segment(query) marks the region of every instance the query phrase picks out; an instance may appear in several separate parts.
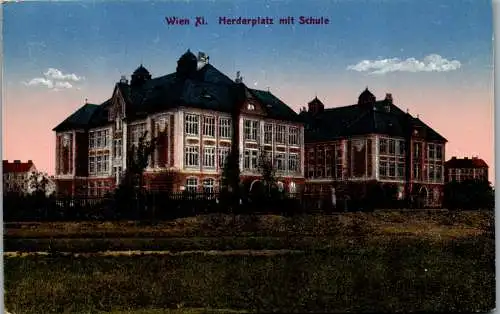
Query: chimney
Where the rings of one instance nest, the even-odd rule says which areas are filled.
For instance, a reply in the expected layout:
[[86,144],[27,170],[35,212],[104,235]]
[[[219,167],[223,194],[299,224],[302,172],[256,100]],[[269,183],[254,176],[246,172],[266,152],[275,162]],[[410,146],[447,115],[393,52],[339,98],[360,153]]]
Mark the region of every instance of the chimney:
[[122,75],[120,79],[120,83],[124,84],[128,84],[128,80],[127,80],[125,75]]
[[464,157],[465,160],[468,160],[468,157]]
[[197,63],[197,70],[199,70],[205,66],[205,65],[209,63],[209,57],[206,53],[202,52],[198,52]]
[[455,160],[458,158],[455,156],[454,156],[450,159]]
[[19,160],[14,160],[14,163],[17,164],[21,163],[21,161]]
[[392,104],[393,102],[393,98],[391,93],[386,93],[385,100]]
[[32,160],[28,160],[28,164],[33,164],[33,161]]
[[241,83],[243,82],[243,78],[240,74],[240,71],[237,71],[236,76],[235,83]]

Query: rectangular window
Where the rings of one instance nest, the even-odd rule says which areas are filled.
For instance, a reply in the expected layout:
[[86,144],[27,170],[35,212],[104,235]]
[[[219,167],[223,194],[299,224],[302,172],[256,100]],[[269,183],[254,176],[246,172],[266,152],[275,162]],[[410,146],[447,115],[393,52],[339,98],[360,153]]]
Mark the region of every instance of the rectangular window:
[[288,168],[290,172],[298,172],[299,170],[299,159],[298,154],[294,153],[290,153],[289,158]]
[[442,160],[443,158],[443,146],[438,144],[435,145],[436,153],[436,159],[438,160]]
[[194,167],[199,166],[199,147],[197,146],[186,146],[185,149],[185,166],[188,167]]
[[379,155],[388,154],[388,140],[386,139],[380,139],[379,142]]
[[225,148],[219,148],[218,151],[218,163],[220,168],[223,168],[226,161],[228,155],[229,155],[230,150],[231,149],[223,147]]
[[299,143],[299,129],[296,127],[290,127],[289,130],[289,145],[298,145]]
[[397,142],[399,143],[398,144],[397,155],[402,156],[406,155],[405,154],[405,142],[401,140]]
[[428,166],[428,180],[432,182],[435,181],[435,166],[431,164],[429,165]]
[[213,117],[205,116],[203,122],[203,135],[209,137],[215,137],[215,118]]
[[89,156],[89,169],[88,167],[89,174],[94,174],[96,170],[95,165],[95,157],[93,156]]
[[98,148],[102,147],[102,131],[97,131],[96,134],[96,148]]
[[245,139],[249,140],[256,141],[258,137],[258,121],[249,120],[245,120],[244,123],[244,131]]
[[404,175],[405,169],[404,170],[405,164],[403,163],[397,163],[397,170],[396,175],[398,179],[404,179]]
[[108,173],[109,171],[109,155],[107,154],[103,156],[103,173]]
[[219,121],[219,137],[222,138],[231,138],[231,120],[228,118],[220,118]]
[[285,144],[286,128],[286,126],[280,125],[276,125],[276,136],[275,140],[277,144]]
[[435,159],[435,145],[433,144],[428,144],[428,158],[432,160]]
[[89,148],[93,149],[94,147],[95,149],[96,143],[96,137],[95,139],[96,135],[95,132],[91,131],[93,132],[89,132]]
[[198,136],[199,134],[199,116],[197,115],[191,114],[187,114],[185,117],[185,134],[187,135],[194,136]]
[[443,171],[443,167],[440,165],[436,165],[436,181],[440,182],[441,180],[442,182],[442,177],[443,177],[442,173]]
[[249,170],[257,170],[258,166],[258,151],[256,150],[252,150],[246,149],[244,152],[244,169]]
[[422,147],[421,143],[414,143],[413,146],[413,158],[416,159],[420,159],[421,157],[421,153]]
[[204,147],[203,150],[204,151],[203,156],[203,166],[207,168],[215,168],[215,147]]
[[132,125],[130,128],[130,145],[133,146],[137,147],[141,138],[143,137],[146,131],[146,123],[139,123],[141,124]]
[[285,171],[286,169],[286,160],[285,162],[286,157],[284,153],[277,153],[275,159],[276,170],[279,171]]
[[389,176],[389,163],[387,159],[381,159],[379,163],[379,174],[380,178],[385,178]]
[[389,142],[389,153],[390,155],[394,155],[396,152],[396,141],[392,139],[390,139]]
[[272,144],[272,143],[273,125],[268,123],[267,122],[264,126],[264,143],[267,144]]
[[421,181],[421,168],[420,164],[414,163],[413,166],[413,171],[412,176],[413,174],[413,179],[417,181]]
[[98,174],[102,173],[103,169],[102,171],[102,156],[98,155],[97,157],[96,155],[96,171]]

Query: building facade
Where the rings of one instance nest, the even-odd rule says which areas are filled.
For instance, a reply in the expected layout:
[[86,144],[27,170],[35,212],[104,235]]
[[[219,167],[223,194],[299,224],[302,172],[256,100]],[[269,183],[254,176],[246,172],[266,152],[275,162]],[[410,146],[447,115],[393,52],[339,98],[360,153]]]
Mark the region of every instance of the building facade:
[[4,193],[9,192],[29,193],[29,180],[32,174],[37,171],[37,169],[31,159],[26,162],[22,162],[19,160],[14,160],[12,163],[7,160],[3,160],[3,189]]
[[259,180],[258,157],[265,152],[273,161],[278,179],[286,190],[294,191],[304,183],[304,127],[297,113],[268,91],[251,89],[244,85],[240,76],[232,80],[208,63],[208,58],[200,53],[198,58],[188,50],[178,61],[176,72],[155,78],[142,65],[132,74],[130,82],[123,77],[115,86],[111,98],[98,105],[87,103],[56,127],[56,179],[59,194],[99,196],[113,189],[119,181],[127,167],[127,155],[132,147],[137,146],[144,133],[148,139],[157,138],[157,145],[145,173],[147,188],[163,190],[170,186],[165,176],[175,172],[176,180],[171,188],[175,191],[213,191],[219,189],[223,165],[231,149],[233,141],[237,141],[240,158],[241,181],[251,183]]
[[482,159],[475,157],[470,158],[466,157],[462,158],[453,157],[449,160],[445,162],[445,178],[446,182],[462,182],[468,180],[476,180],[489,182],[488,173],[489,167],[486,162]]
[[384,100],[379,100],[367,89],[359,95],[357,104],[325,109],[324,104],[315,97],[301,113],[306,125],[305,137],[306,145],[305,166],[306,186],[309,191],[329,192],[332,187],[338,192],[343,192],[347,197],[354,192],[347,187],[355,185],[359,187],[371,183],[378,183],[391,186],[397,190],[397,199],[419,199],[426,206],[440,206],[442,201],[444,180],[444,160],[446,139],[419,119],[401,110],[393,103],[392,94],[387,94]]

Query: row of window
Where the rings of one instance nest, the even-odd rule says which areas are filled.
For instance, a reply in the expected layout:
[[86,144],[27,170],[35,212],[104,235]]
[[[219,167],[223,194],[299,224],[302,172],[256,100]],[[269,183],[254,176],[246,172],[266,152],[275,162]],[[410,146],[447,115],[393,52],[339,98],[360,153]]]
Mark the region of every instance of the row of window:
[[[288,133],[286,125],[276,125],[274,128],[272,123],[266,123],[264,126],[264,144],[272,144],[274,133],[274,139],[277,144],[285,144],[288,142],[289,145],[299,145],[299,129],[296,127],[288,127]],[[203,116],[192,114],[187,114],[185,117],[185,134],[189,136],[200,136],[200,116],[203,120],[201,130],[201,134],[205,137],[216,137],[216,118],[211,116]],[[244,137],[246,140],[257,141],[259,137],[260,129],[260,123],[256,120],[244,120]],[[232,132],[230,118],[218,118],[218,136],[221,138],[225,138],[230,139]]]
[[111,190],[111,183],[107,181],[97,181],[95,182],[89,182],[88,185],[88,195],[90,196],[101,197]]
[[[189,136],[200,136],[200,115],[188,114],[185,117],[185,134]],[[216,118],[212,116],[203,116],[202,135],[206,137],[216,137]],[[224,138],[231,139],[231,118],[219,118],[218,122],[218,135],[220,138]]]
[[[272,163],[273,166],[276,171],[280,171],[299,172],[300,170],[299,155],[296,153],[289,153],[287,158],[287,154],[283,153],[275,153],[274,159]],[[255,171],[259,169],[259,151],[257,150],[245,149],[243,159],[243,170]],[[266,154],[268,159],[272,161],[270,154]]]
[[[264,126],[264,139],[263,137],[264,144],[272,144],[274,139],[275,143],[278,144],[299,145],[299,128],[295,127],[288,127],[284,125],[274,125],[270,123],[265,123]],[[244,139],[251,141],[258,141],[260,133],[260,125],[259,121],[251,120],[244,120]]]
[[[214,193],[215,191],[215,187],[216,183],[215,179],[211,178],[207,178],[202,181],[202,184],[203,192],[208,193]],[[194,178],[188,178],[186,181],[185,187],[185,191],[192,192],[197,192],[198,190],[198,178],[192,177]]]
[[108,174],[109,170],[109,153],[102,153],[97,155],[91,156],[89,156],[88,161],[89,159],[88,170],[89,174],[93,174],[98,175],[103,174]]
[[[230,149],[226,147],[216,149],[215,147],[203,147],[203,167],[208,168],[215,168],[217,161],[218,167],[222,168],[227,157],[229,153]],[[186,167],[200,167],[200,150],[199,146],[193,146],[187,145],[185,148],[185,155],[184,162]]]
[[[216,163],[220,169],[223,167],[229,153],[230,149],[225,147],[216,149],[215,147],[203,147],[203,168],[215,168]],[[288,166],[287,163],[287,157],[285,153],[276,153],[275,156],[273,165],[277,171],[284,171],[297,172],[300,170],[299,155],[296,153],[288,153]],[[200,167],[200,150],[199,146],[193,146],[187,145],[185,148],[185,157],[184,162],[186,167]],[[243,156],[243,169],[248,170],[257,170],[259,166],[259,150],[245,149]]]

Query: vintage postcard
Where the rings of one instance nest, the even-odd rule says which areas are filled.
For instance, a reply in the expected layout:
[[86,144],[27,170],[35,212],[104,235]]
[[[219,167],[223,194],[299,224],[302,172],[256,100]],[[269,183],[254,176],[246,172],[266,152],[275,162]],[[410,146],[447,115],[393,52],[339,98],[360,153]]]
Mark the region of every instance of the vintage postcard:
[[495,283],[493,97],[493,17],[491,1],[385,1],[381,0],[291,1],[80,1],[38,2],[3,1],[3,91],[3,137],[4,305],[7,313],[84,313],[409,312],[483,312],[495,309]]

